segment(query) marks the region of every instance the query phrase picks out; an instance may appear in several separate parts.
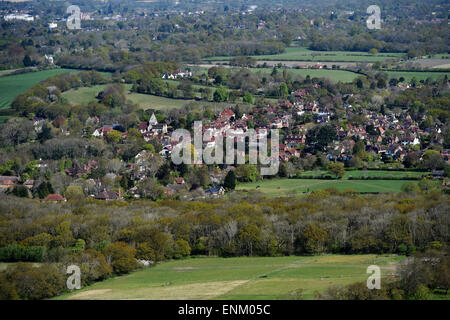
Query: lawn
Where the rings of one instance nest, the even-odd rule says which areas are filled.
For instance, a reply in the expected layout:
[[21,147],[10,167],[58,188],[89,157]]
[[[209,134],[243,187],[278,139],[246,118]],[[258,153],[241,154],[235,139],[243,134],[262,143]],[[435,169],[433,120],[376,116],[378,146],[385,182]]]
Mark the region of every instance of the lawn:
[[309,192],[319,190],[330,188],[335,188],[340,191],[351,189],[357,192],[400,192],[402,185],[408,182],[407,180],[347,180],[343,179],[335,180],[313,179],[267,179],[261,181],[237,184],[236,190],[257,190],[266,194],[272,197],[279,197],[286,196],[293,193],[300,195],[305,192]]
[[397,78],[404,77],[407,82],[408,82],[412,81],[410,80],[415,77],[417,81],[424,80],[428,78],[437,79],[445,76],[446,74],[449,78],[450,76],[450,72],[432,72],[426,71],[422,72],[418,71],[385,71],[388,75],[389,79],[393,78]]
[[226,300],[241,299],[286,299],[286,295],[297,289],[303,289],[303,298],[313,300],[315,291],[322,291],[330,285],[347,284],[366,280],[369,275],[365,273],[368,266],[373,264],[381,266],[382,276],[395,273],[395,264],[404,257],[393,255],[321,255],[319,256],[255,257],[221,258],[203,257],[169,261],[161,263],[151,268],[103,281],[69,294],[63,295],[55,299],[192,299],[196,300],[205,299],[222,299]]
[[57,74],[67,73],[78,72],[77,70],[67,69],[52,69],[50,70],[46,70],[15,75],[12,75],[0,77],[0,109],[9,108],[11,103],[16,96],[23,93],[34,85],[44,80]]
[[[352,82],[353,80],[362,75],[352,72],[343,70],[321,69],[288,69],[288,73],[299,75],[305,78],[308,74],[312,78],[316,77],[319,78],[327,78],[335,82],[341,81],[342,82]],[[258,72],[259,70],[267,73],[271,73],[273,69],[271,68],[250,68],[254,72]],[[283,72],[280,69],[279,72]]]
[[[257,60],[294,61],[309,61],[332,62],[372,62],[383,61],[387,59],[393,59],[400,58],[404,53],[386,53],[370,54],[367,52],[334,51],[315,51],[302,47],[288,47],[283,54],[265,55],[251,56]],[[226,56],[222,56],[218,57],[211,57],[203,60],[212,61],[230,60],[234,57]]]
[[174,99],[144,94],[135,93],[127,94],[127,99],[131,100],[132,102],[137,104],[143,109],[148,109],[150,108],[158,110],[182,108],[186,104],[195,100]]
[[[431,172],[421,171],[422,172],[414,171],[401,171],[379,170],[350,170],[352,171],[347,171],[343,177],[344,179],[353,178],[361,178],[363,179],[369,177],[377,177],[385,178],[394,179],[416,178],[425,176],[432,173]],[[326,171],[320,170],[313,171],[307,171],[300,174],[300,177],[319,177],[323,176],[330,175],[330,173]]]
[[[126,98],[134,103],[138,104],[141,108],[146,109],[152,108],[161,110],[166,109],[180,108],[193,100],[173,99],[145,94],[133,93],[127,92]],[[73,89],[63,93],[63,96],[70,102],[78,104],[86,104],[92,101],[97,101],[96,97],[100,91],[104,89],[105,85],[98,85],[98,86],[78,88],[77,90]],[[131,84],[125,85],[127,91],[131,90]]]

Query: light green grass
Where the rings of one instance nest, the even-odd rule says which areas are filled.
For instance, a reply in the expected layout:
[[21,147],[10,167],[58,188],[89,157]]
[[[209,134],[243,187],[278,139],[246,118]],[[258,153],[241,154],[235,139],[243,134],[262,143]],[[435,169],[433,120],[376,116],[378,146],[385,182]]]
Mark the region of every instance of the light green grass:
[[174,99],[144,94],[135,93],[127,94],[127,99],[131,100],[132,102],[137,104],[143,109],[150,109],[148,108],[159,110],[165,110],[181,108],[182,107],[190,102],[195,100]]
[[87,87],[83,87],[76,89],[72,89],[67,91],[62,94],[64,98],[66,98],[69,102],[77,104],[87,104],[92,101],[96,101],[96,97],[100,91],[101,92],[104,89],[105,85],[95,85],[97,86]]
[[407,82],[411,81],[413,77],[415,77],[417,81],[424,80],[428,78],[437,79],[445,76],[446,74],[449,78],[450,76],[450,72],[424,72],[410,71],[412,72],[406,71],[386,71],[387,74],[389,79],[393,78],[397,78],[404,77]]
[[94,284],[81,290],[58,297],[56,299],[222,299],[230,300],[235,299],[284,299],[289,292],[299,289],[303,289],[304,298],[313,299],[315,291],[322,291],[330,285],[347,284],[367,280],[366,268],[370,265],[375,264],[380,266],[382,271],[382,277],[394,273],[396,263],[404,258],[393,255],[323,255],[318,256],[260,257],[214,258],[206,257],[164,262],[154,267]]
[[11,103],[16,96],[23,93],[34,85],[48,78],[58,74],[66,73],[70,73],[77,72],[77,70],[67,69],[50,69],[52,70],[47,70],[32,72],[16,75],[12,75],[0,77],[0,109],[9,108]]
[[[133,93],[127,92],[126,98],[134,103],[138,104],[142,109],[148,109],[150,108],[158,110],[164,110],[179,108],[194,100],[173,99],[145,94]],[[63,97],[65,97],[69,102],[77,104],[86,104],[92,101],[97,101],[96,97],[100,91],[102,91],[106,85],[98,85],[91,87],[85,87],[76,89],[72,89],[68,91],[63,93]],[[127,91],[131,90],[131,84],[127,84],[125,87]]]
[[300,196],[302,193],[331,188],[335,188],[340,191],[344,191],[350,189],[359,192],[400,192],[402,185],[408,182],[407,180],[345,180],[303,179],[274,179],[270,180],[266,179],[266,180],[249,183],[244,183],[237,185],[236,190],[257,190],[271,197],[279,197],[286,196],[291,193],[295,193]]
[[[335,51],[315,51],[302,47],[288,47],[283,54],[265,55],[251,56],[257,60],[294,61],[309,61],[332,62],[372,62],[383,61],[389,59],[394,59],[399,58],[405,54],[399,53],[380,53],[373,55],[366,52]],[[217,57],[211,57],[203,60],[211,61],[230,60],[234,57],[226,56],[221,56]]]
[[[398,179],[411,178],[422,177],[432,173],[431,172],[421,171],[422,172],[414,171],[400,171],[378,170],[350,170],[352,171],[347,171],[343,177],[343,179],[347,179],[350,177],[357,178],[376,177],[380,177],[392,179],[394,178]],[[316,170],[314,171],[308,171],[300,173],[300,177],[308,176],[319,177],[327,175],[330,175],[330,173],[326,171],[320,170]]]
[[[327,78],[334,82],[339,82],[337,81],[346,82],[352,82],[353,80],[362,75],[352,72],[343,70],[321,69],[295,69],[287,69],[288,73],[299,75],[305,78],[308,74],[312,78],[316,77],[317,78]],[[267,73],[271,73],[273,69],[271,68],[251,68],[252,71],[255,72],[261,71]],[[278,69],[278,72],[282,72],[282,70]]]

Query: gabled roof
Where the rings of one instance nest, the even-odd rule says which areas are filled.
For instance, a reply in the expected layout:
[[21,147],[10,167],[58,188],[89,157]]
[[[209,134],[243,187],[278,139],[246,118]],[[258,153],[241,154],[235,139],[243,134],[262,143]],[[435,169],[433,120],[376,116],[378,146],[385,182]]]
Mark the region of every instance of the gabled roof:
[[65,198],[58,194],[49,194],[45,199],[44,197],[44,201],[65,201]]

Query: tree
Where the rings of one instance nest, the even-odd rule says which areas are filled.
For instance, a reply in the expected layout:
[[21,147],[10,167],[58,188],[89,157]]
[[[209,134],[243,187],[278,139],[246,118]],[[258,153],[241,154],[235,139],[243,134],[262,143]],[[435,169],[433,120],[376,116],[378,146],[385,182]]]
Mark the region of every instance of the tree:
[[176,241],[175,242],[173,252],[173,258],[178,259],[182,258],[183,257],[189,256],[191,252],[191,249],[188,242],[186,240],[180,239]]
[[229,190],[234,190],[236,185],[236,177],[234,171],[235,170],[229,170],[227,174],[224,181],[224,187]]
[[160,184],[158,184],[157,180],[154,178],[147,178],[139,183],[137,187],[138,187],[138,191],[142,197],[147,198],[154,200],[156,200],[162,197],[164,193],[164,192]]
[[425,169],[429,169],[433,170],[438,169],[443,169],[445,164],[444,160],[442,156],[438,151],[432,150],[428,150],[424,153],[423,158],[423,164],[422,164]]
[[28,189],[24,186],[20,185],[16,186],[15,185],[11,192],[14,195],[18,197],[23,197],[28,198],[30,193]]
[[243,98],[243,102],[251,104],[254,104],[255,100],[254,101],[254,96],[250,93],[246,93]]
[[122,133],[120,131],[116,130],[112,130],[106,134],[108,140],[114,142],[114,143],[118,143],[122,138]]
[[316,223],[312,223],[305,227],[302,236],[302,240],[304,250],[309,253],[319,253],[323,252],[325,248],[324,249],[325,242],[329,234]]
[[250,256],[254,255],[253,254],[253,248],[255,244],[256,243],[260,240],[261,232],[260,228],[255,224],[253,223],[249,223],[242,227],[239,231],[238,237],[246,246],[248,251],[247,251]]
[[39,198],[43,199],[48,195],[54,193],[53,187],[52,186],[50,182],[46,181],[43,181],[38,187],[36,191],[37,194]]
[[328,144],[332,142],[336,137],[336,130],[330,125],[324,125],[322,126],[317,126],[307,132],[306,137],[306,144],[312,148],[316,151],[324,151]]
[[338,163],[333,163],[328,166],[328,171],[336,176],[336,178],[341,178],[344,176],[345,172],[344,165],[343,163],[337,162]]
[[102,251],[106,258],[107,263],[112,267],[114,273],[119,274],[123,274],[128,273],[138,267],[138,264],[135,258],[136,254],[136,250],[128,245],[124,242],[117,242],[107,246]]
[[220,87],[216,89],[213,96],[213,100],[216,102],[224,102],[228,100],[229,94],[227,90],[223,87]]
[[85,196],[82,187],[78,185],[69,185],[71,186],[67,187],[65,194],[64,194],[67,199],[68,200],[72,200],[83,199]]
[[29,55],[25,55],[24,60],[23,58],[23,63],[25,67],[29,67],[33,65],[32,61]]
[[289,95],[289,91],[287,86],[286,83],[282,83],[280,86],[280,97],[285,98]]
[[258,180],[261,178],[256,166],[252,165],[249,165],[243,164],[238,166],[235,170],[235,174],[238,180],[242,182],[253,182]]

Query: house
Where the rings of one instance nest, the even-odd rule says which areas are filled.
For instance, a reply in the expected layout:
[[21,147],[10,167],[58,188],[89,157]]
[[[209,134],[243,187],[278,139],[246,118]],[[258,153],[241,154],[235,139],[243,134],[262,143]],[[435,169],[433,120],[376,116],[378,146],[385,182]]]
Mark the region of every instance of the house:
[[34,184],[34,180],[30,179],[29,179],[25,181],[23,185],[29,189],[31,189],[32,188]]
[[164,73],[162,77],[164,79],[174,79],[181,78],[192,77],[192,72],[188,70],[180,71],[181,70],[177,70],[173,73]]
[[112,125],[104,125],[103,127],[96,129],[92,135],[96,137],[102,137],[106,136],[107,133],[113,130],[121,131],[122,127],[118,124],[114,124]]
[[179,178],[175,178],[175,182],[178,184],[185,184],[185,182],[184,178],[180,177]]
[[43,201],[49,201],[58,202],[65,201],[63,202],[68,201],[65,198],[58,194],[49,194],[48,196],[43,199]]
[[19,181],[19,177],[17,176],[0,176],[0,192],[4,192],[11,188]]
[[208,196],[213,197],[217,197],[224,194],[225,193],[225,189],[221,186],[216,186],[211,188],[210,188],[205,191],[205,194]]
[[102,192],[101,192],[94,197],[95,199],[100,200],[108,201],[113,200],[123,200],[123,198],[120,192],[120,188],[118,192],[108,191],[107,192],[106,189]]

